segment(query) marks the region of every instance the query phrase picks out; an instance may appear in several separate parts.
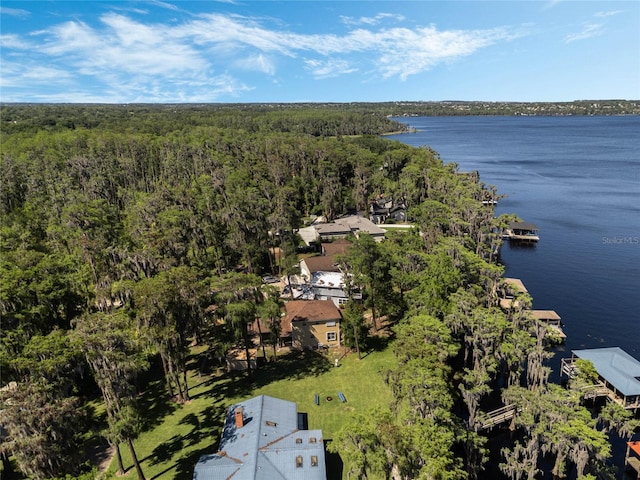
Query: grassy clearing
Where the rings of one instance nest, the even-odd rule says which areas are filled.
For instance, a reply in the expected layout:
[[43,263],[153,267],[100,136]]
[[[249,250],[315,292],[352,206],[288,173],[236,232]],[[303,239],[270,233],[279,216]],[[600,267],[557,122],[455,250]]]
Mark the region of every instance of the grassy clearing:
[[[312,352],[294,353],[284,356],[260,369],[250,383],[244,376],[221,373],[199,376],[197,372],[197,355],[193,359],[190,368],[190,385],[191,403],[181,405],[172,402],[163,392],[164,384],[160,381],[153,382],[140,399],[147,427],[134,444],[147,480],[166,479],[188,480],[192,478],[194,465],[201,454],[216,452],[225,413],[229,405],[244,399],[263,394],[296,402],[299,412],[307,412],[309,429],[322,429],[325,440],[329,441],[354,412],[365,412],[371,407],[388,405],[391,399],[390,391],[383,383],[380,372],[394,364],[394,358],[390,348],[382,346],[372,351],[359,360],[354,352],[342,358],[337,368],[333,364],[338,352],[323,354]],[[121,450],[126,471],[125,478],[137,478],[128,450],[122,445]],[[329,458],[330,479],[344,477],[339,458]],[[115,477],[116,462],[113,461],[106,475]],[[338,397],[338,391],[342,391],[347,401],[343,404]],[[320,406],[315,405],[315,393],[321,397]]]

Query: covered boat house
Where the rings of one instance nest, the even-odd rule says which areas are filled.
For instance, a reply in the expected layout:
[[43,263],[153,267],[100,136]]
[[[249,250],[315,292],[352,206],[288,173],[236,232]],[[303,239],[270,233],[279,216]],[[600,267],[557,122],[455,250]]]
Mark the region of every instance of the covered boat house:
[[576,375],[577,369],[575,363],[577,359],[587,360],[592,363],[600,378],[600,383],[593,386],[590,397],[605,397],[616,402],[625,408],[636,412],[640,407],[640,362],[619,347],[602,348],[579,350],[572,351],[572,358],[561,360],[561,375],[565,375],[570,378]]
[[560,341],[563,342],[565,341],[567,337],[562,328],[561,318],[558,313],[553,310],[531,310],[531,316],[535,319],[544,323],[548,326],[553,335],[557,336]]
[[510,240],[530,242],[536,242],[539,240],[538,231],[538,227],[534,223],[520,222],[510,222],[502,237]]

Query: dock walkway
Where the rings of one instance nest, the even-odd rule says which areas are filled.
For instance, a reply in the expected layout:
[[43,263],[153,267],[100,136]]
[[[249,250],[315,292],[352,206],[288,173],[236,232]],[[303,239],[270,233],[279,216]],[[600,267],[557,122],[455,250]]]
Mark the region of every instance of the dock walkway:
[[517,411],[516,405],[508,405],[486,413],[487,417],[484,421],[479,428],[480,431],[490,429],[500,424],[513,420]]

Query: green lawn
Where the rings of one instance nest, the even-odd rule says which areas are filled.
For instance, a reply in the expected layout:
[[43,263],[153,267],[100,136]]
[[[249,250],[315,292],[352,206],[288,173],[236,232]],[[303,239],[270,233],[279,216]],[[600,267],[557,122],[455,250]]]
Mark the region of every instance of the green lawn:
[[[139,399],[148,424],[147,428],[135,442],[136,451],[147,480],[191,479],[195,464],[200,454],[216,452],[227,407],[238,401],[262,394],[296,402],[299,412],[307,412],[309,429],[322,429],[325,441],[329,441],[354,412],[366,412],[370,407],[388,405],[391,399],[390,391],[383,383],[380,372],[394,365],[394,358],[390,348],[380,348],[366,354],[361,361],[354,352],[342,358],[338,367],[334,367],[335,354],[322,355],[314,352],[296,353],[284,356],[258,370],[250,383],[244,375],[217,374],[197,376],[198,360],[195,356],[191,364],[190,391],[192,402],[182,405],[172,402],[162,393],[163,384],[159,381],[150,384],[150,388]],[[347,477],[343,472],[340,476],[340,459],[330,455],[328,459],[331,478]],[[128,478],[136,478],[127,447],[122,445],[121,450]],[[117,464],[113,461],[106,475],[111,476],[115,471]],[[347,401],[343,404],[338,397],[338,391],[342,391]],[[316,392],[320,397],[320,406],[316,405],[314,400]]]

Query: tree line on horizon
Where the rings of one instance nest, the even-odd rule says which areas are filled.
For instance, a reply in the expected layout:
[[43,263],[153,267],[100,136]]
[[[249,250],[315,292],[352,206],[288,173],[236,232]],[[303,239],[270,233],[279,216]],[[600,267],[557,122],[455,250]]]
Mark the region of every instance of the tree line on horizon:
[[[11,456],[24,477],[41,479],[83,474],[82,444],[97,421],[86,399],[101,396],[107,421],[98,430],[116,450],[119,471],[124,470],[118,446],[125,445],[136,460],[135,439],[146,426],[136,403],[144,373],[152,362],[162,369],[166,394],[178,402],[188,402],[187,359],[193,342],[209,346],[209,353],[220,359],[233,346],[249,347],[248,326],[258,315],[277,329],[281,299],[263,286],[259,275],[295,272],[298,229],[313,215],[331,220],[350,211],[366,212],[372,200],[382,197],[402,200],[417,228],[391,234],[380,245],[364,234],[340,260],[364,295],[364,304],[348,303],[344,316],[346,341],[355,347],[359,332],[366,343],[365,307],[377,318],[387,317],[394,326],[396,366],[383,375],[396,400],[371,414],[356,415],[332,443],[355,477],[463,479],[479,477],[490,453],[482,427],[490,404],[498,396],[521,412],[514,420],[518,440],[502,452],[504,474],[512,480],[536,478],[544,458],[559,478],[574,470],[581,479],[605,473],[610,448],[606,434],[613,429],[626,436],[637,427],[632,418],[613,403],[593,419],[578,393],[549,383],[547,327],[526,314],[530,299],[520,298],[522,307],[506,312],[497,307],[503,271],[496,258],[501,229],[510,216],[494,217],[493,206],[482,201],[499,197],[493,188],[443,160],[429,147],[415,148],[378,136],[403,127],[377,111],[311,107],[296,109],[278,107],[3,105],[0,156],[0,289],[2,394],[3,462]],[[145,475],[135,459],[138,477]]]

